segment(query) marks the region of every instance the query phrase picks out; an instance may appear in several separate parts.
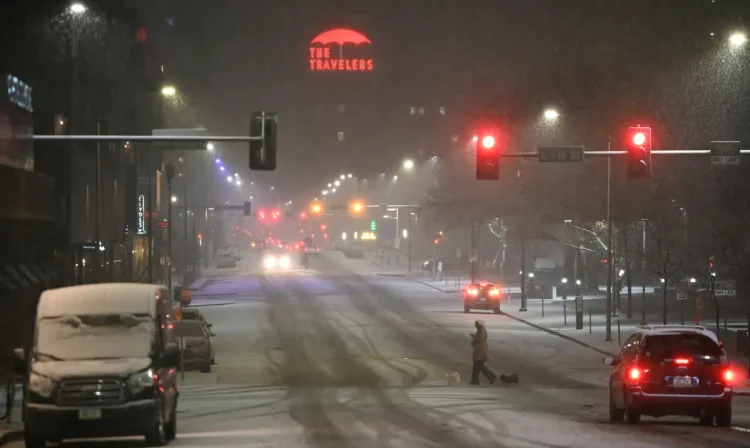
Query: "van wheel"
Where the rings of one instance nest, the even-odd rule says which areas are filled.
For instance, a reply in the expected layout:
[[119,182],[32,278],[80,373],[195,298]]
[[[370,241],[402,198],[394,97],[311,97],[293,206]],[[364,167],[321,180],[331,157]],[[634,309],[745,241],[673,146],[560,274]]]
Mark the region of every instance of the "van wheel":
[[206,362],[206,363],[201,365],[200,370],[201,373],[211,373],[212,368],[210,362]]
[[37,434],[32,434],[27,430],[24,435],[24,443],[27,448],[45,448],[47,444],[46,443],[46,438]]
[[160,408],[158,417],[158,421],[152,431],[145,436],[147,445],[155,447],[161,446],[165,446],[168,440],[167,440],[164,421],[163,411]]
[[722,406],[716,411],[715,417],[716,425],[720,427],[727,427],[731,426],[732,420],[732,408],[731,403]]
[[166,424],[165,429],[165,436],[166,440],[170,441],[175,439],[176,437],[177,423],[176,404],[171,415],[170,421]]

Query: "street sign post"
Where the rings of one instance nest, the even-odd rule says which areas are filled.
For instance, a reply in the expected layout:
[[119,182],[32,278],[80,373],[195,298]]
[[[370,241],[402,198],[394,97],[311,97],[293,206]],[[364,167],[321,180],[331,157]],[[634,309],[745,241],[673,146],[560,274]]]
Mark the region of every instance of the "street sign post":
[[538,161],[541,162],[565,163],[574,162],[582,162],[584,157],[584,146],[561,146],[559,147],[538,147]]
[[740,162],[740,141],[712,141],[710,150],[711,156],[711,165],[738,165]]
[[678,288],[676,293],[677,299],[678,300],[687,300],[688,296],[688,292],[687,289],[683,288]]
[[715,287],[715,295],[718,297],[736,297],[736,282],[733,280],[721,280],[717,279],[714,283]]

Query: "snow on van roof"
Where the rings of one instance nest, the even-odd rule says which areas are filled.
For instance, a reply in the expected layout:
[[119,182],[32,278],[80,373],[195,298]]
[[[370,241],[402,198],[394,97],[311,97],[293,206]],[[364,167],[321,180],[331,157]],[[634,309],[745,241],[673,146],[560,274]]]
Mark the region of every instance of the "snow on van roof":
[[102,284],[82,285],[47,290],[42,293],[37,310],[37,317],[42,318],[72,315],[126,314],[148,314],[154,316],[156,312],[155,296],[160,289],[165,289],[164,286],[157,285],[130,283],[106,283]]

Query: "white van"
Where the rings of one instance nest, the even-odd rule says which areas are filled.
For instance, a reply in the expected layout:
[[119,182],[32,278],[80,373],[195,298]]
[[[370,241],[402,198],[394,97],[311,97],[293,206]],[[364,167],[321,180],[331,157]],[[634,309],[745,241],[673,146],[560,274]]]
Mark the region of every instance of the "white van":
[[145,435],[150,446],[163,446],[175,437],[176,427],[178,346],[173,335],[172,306],[168,290],[165,286],[125,283],[110,283],[68,287],[44,291],[39,300],[33,347],[27,356],[22,349],[16,349],[17,371],[27,377],[24,398],[25,443],[28,448],[44,447],[47,441],[58,442],[67,438],[103,437]]

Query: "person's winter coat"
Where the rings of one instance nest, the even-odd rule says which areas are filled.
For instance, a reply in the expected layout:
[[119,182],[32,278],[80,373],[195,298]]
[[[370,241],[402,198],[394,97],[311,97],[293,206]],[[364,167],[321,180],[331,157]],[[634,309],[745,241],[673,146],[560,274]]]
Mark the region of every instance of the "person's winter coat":
[[488,361],[488,334],[483,321],[477,321],[475,327],[476,325],[477,330],[473,337],[472,343],[473,351],[473,361]]

